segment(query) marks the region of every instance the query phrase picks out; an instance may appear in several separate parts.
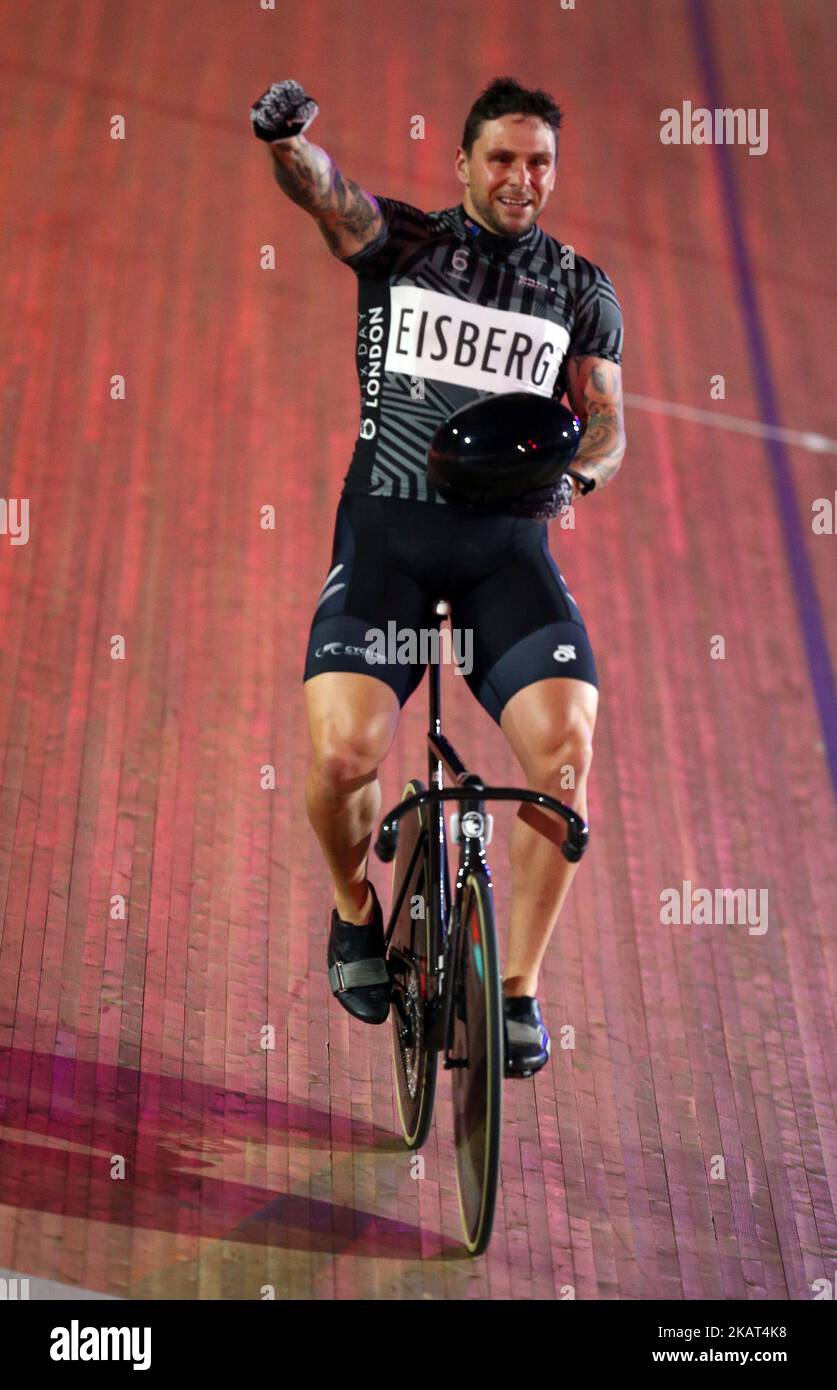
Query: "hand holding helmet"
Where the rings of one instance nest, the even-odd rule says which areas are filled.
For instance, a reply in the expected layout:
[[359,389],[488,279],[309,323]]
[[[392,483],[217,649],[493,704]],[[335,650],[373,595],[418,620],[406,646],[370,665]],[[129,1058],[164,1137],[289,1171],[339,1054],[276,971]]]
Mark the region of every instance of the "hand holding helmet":
[[549,520],[562,514],[574,500],[575,492],[569,473],[563,472],[553,484],[529,492],[518,499],[512,500],[505,509],[508,514],[532,519]]
[[428,451],[428,477],[447,501],[482,513],[500,513],[543,520],[559,515],[574,499],[573,476],[583,485],[586,481],[569,469],[583,435],[580,423],[573,413],[553,399],[523,392],[510,392],[480,398],[457,411],[435,432]]

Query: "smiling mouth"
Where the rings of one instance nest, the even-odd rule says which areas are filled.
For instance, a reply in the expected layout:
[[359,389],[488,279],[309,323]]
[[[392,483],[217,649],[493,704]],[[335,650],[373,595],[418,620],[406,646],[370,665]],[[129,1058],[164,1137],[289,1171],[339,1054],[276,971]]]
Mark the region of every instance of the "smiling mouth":
[[531,200],[525,199],[506,197],[500,195],[498,201],[505,206],[519,208],[524,208],[530,206]]

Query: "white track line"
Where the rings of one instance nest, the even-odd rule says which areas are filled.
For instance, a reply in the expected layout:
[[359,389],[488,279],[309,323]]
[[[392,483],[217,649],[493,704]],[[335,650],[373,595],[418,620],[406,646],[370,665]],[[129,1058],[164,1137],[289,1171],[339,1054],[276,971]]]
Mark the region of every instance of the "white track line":
[[837,454],[837,441],[815,432],[803,432],[787,429],[718,412],[654,399],[632,393],[624,393],[625,405],[651,413],[667,415],[736,432],[767,439],[775,439],[793,446],[804,448],[812,452]]
[[20,1301],[49,1300],[87,1300],[120,1301],[119,1296],[110,1295],[97,1291],[25,1274],[16,1270],[0,1268],[0,1278],[7,1280],[18,1280],[17,1286],[13,1286],[14,1292],[7,1287],[6,1297],[10,1300],[16,1297]]

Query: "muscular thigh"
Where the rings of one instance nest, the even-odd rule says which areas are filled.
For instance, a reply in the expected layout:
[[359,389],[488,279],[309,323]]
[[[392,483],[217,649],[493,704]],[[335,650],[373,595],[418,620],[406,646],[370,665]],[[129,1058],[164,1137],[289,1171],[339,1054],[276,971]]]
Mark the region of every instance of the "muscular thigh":
[[310,738],[315,757],[320,763],[343,767],[360,774],[375,769],[385,758],[396,732],[400,711],[396,695],[386,683],[350,672],[324,672],[306,682],[305,692]]
[[569,678],[540,680],[521,689],[506,702],[501,718],[501,727],[527,775],[536,776],[541,767],[549,763],[557,749],[562,751],[567,760],[572,760],[573,753],[591,742],[595,728],[598,705],[598,690],[588,682]]

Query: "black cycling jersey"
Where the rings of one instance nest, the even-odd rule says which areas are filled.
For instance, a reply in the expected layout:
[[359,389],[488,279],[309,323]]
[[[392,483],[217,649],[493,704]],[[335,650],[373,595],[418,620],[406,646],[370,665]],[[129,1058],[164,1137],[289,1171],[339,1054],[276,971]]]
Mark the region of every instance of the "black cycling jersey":
[[462,405],[493,392],[524,390],[561,399],[566,391],[567,357],[595,355],[620,364],[623,334],[621,310],[606,273],[534,225],[519,236],[495,235],[472,220],[461,206],[427,214],[403,202],[378,197],[385,224],[372,244],[345,260],[360,281],[356,357],[361,397],[359,432],[343,493],[444,503],[426,476],[426,451],[436,427]]

